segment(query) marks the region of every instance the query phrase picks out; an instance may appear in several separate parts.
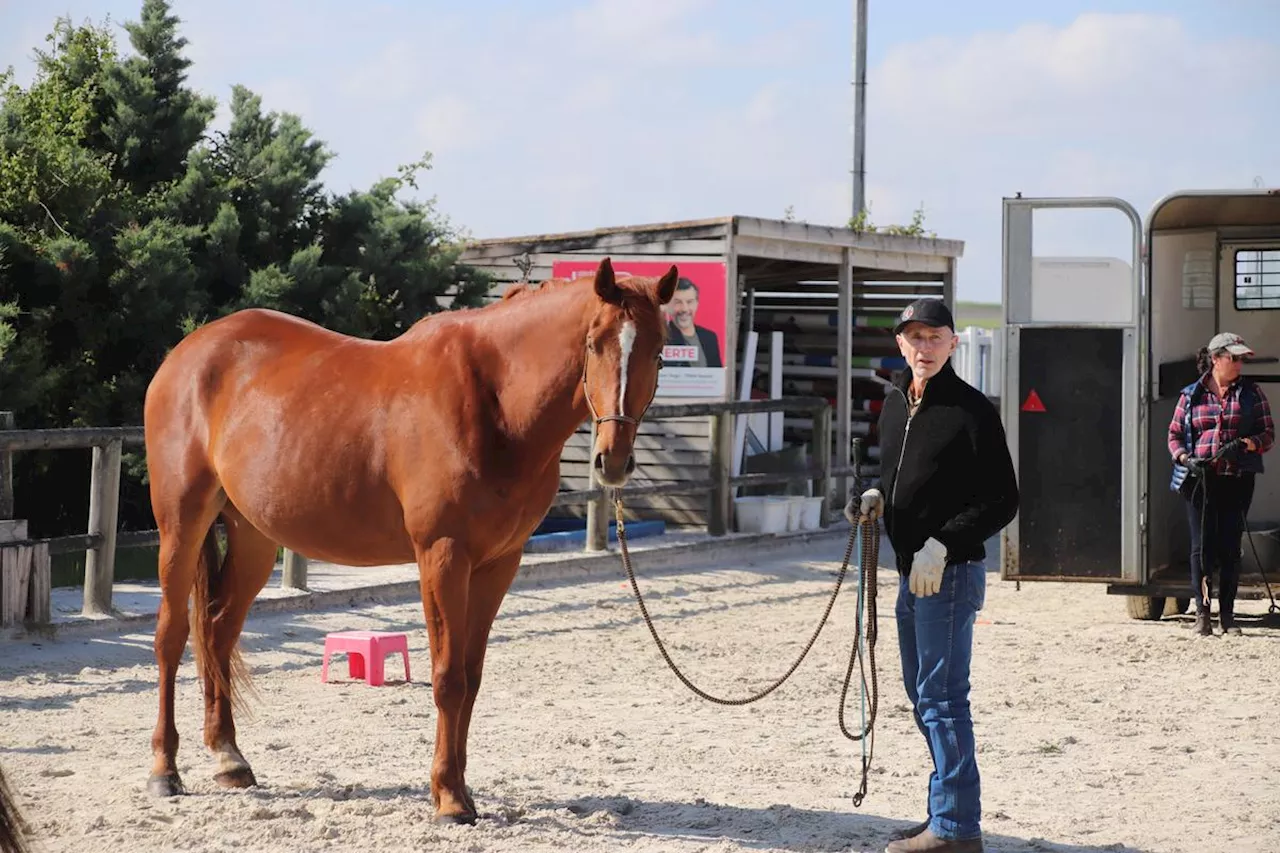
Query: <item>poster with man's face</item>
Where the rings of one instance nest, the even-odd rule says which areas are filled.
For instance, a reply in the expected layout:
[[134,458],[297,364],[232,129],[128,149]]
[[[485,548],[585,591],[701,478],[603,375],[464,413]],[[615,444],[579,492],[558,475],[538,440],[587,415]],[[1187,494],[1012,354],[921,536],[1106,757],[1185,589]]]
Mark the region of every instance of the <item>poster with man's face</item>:
[[[679,278],[673,297],[663,308],[667,321],[667,339],[663,354],[664,365],[659,377],[657,397],[700,397],[725,399],[728,390],[725,363],[726,295],[726,265],[722,262],[695,261],[691,262],[676,262]],[[671,267],[672,261],[641,261],[615,260],[611,264],[618,275],[661,276]],[[594,274],[600,259],[584,260],[555,260],[552,265],[552,277],[571,279]]]

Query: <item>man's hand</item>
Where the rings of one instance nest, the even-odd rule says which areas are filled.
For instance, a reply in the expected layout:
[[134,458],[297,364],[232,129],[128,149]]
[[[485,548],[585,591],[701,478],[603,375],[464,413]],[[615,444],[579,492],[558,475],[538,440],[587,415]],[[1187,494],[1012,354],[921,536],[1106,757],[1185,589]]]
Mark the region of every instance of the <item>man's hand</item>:
[[946,563],[946,546],[934,538],[929,538],[919,552],[915,554],[908,582],[910,592],[919,597],[925,597],[937,593],[941,587],[943,573]]
[[1208,466],[1209,460],[1205,458],[1195,457],[1183,455],[1183,464],[1188,470],[1189,475],[1194,476],[1200,476]]
[[851,495],[849,500],[844,509],[845,518],[852,524],[857,524],[860,516],[864,516],[873,521],[879,519],[883,513],[883,498],[881,492],[877,489],[870,489],[862,494],[861,497]]

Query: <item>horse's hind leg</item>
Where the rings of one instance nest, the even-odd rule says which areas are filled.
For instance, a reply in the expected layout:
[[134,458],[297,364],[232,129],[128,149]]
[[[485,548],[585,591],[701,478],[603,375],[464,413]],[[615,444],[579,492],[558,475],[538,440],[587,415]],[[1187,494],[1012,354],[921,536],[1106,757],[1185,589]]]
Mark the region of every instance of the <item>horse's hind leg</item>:
[[212,611],[211,636],[213,659],[220,670],[219,678],[209,671],[204,678],[205,710],[204,740],[218,762],[214,780],[223,787],[238,788],[256,785],[256,779],[250,766],[237,747],[233,708],[239,703],[231,688],[248,677],[238,656],[237,643],[251,604],[269,579],[276,561],[277,544],[248,523],[232,505],[228,504],[223,513],[228,539],[227,555],[220,572],[210,576],[209,599]]
[[159,708],[156,726],[152,738],[153,764],[147,787],[149,792],[158,796],[173,796],[185,793],[175,762],[180,738],[176,727],[174,703],[176,674],[190,633],[188,595],[192,589],[198,561],[208,557],[201,554],[202,546],[224,499],[219,486],[212,474],[193,476],[183,483],[183,493],[170,499],[171,492],[163,486],[160,473],[152,471],[152,501],[160,537],[158,568],[161,594],[154,644],[159,673]]

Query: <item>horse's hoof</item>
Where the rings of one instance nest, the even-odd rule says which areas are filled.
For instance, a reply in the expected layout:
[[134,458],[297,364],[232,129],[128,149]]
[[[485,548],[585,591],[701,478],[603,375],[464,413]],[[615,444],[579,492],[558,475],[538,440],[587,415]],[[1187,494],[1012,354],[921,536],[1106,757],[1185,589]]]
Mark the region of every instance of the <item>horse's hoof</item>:
[[163,775],[154,775],[148,778],[147,790],[150,795],[158,797],[169,797],[186,795],[185,789],[177,772]]
[[250,767],[242,767],[231,770],[219,772],[212,777],[218,785],[224,788],[245,788],[257,786],[256,779]]
[[472,812],[466,812],[447,814],[437,814],[434,819],[434,822],[439,825],[475,825],[477,818],[476,814],[473,810]]

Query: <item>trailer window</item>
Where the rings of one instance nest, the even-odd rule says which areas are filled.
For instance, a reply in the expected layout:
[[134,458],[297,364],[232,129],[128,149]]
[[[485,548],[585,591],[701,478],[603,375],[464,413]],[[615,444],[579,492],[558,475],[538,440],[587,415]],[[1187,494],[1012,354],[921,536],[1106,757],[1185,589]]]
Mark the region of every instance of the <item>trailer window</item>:
[[1242,249],[1235,252],[1235,309],[1240,310],[1280,309],[1280,249]]

